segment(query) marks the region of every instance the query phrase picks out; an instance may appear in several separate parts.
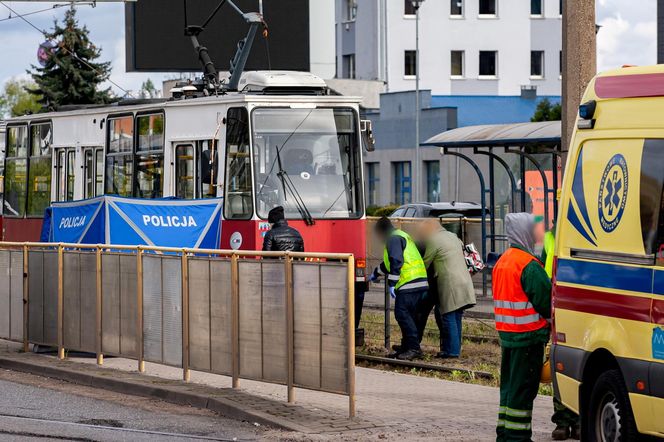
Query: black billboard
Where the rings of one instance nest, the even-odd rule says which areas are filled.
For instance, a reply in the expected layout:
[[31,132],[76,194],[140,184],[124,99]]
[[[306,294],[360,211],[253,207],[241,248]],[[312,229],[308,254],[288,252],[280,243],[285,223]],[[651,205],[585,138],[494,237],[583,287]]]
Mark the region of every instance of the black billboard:
[[[126,71],[145,72],[174,71],[179,72],[201,71],[201,67],[189,37],[185,36],[184,0],[141,0],[125,4]],[[264,5],[264,18],[269,30],[268,42],[264,39],[262,29],[257,32],[245,70],[285,69],[284,70],[310,71],[309,10],[309,0],[265,0]],[[238,41],[246,36],[249,26],[241,16],[227,3],[219,11],[199,37],[201,45],[206,46],[218,71],[227,71],[237,48]],[[221,0],[188,0],[187,5],[187,20],[189,25],[202,25],[219,4]],[[258,0],[232,0],[244,12],[258,12]]]

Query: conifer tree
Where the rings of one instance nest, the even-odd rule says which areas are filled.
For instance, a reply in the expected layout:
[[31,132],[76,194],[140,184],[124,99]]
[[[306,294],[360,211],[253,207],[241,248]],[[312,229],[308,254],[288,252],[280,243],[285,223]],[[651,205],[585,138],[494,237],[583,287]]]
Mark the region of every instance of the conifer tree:
[[110,62],[96,62],[102,52],[90,41],[87,26],[80,27],[76,18],[76,9],[72,6],[66,13],[62,23],[55,21],[53,31],[46,34],[48,41],[55,43],[43,66],[32,66],[32,71],[27,72],[32,75],[37,87],[27,91],[39,97],[39,102],[45,111],[53,110],[62,105],[77,104],[99,104],[108,103],[112,98],[109,88],[100,90],[100,85],[109,78],[111,69]]

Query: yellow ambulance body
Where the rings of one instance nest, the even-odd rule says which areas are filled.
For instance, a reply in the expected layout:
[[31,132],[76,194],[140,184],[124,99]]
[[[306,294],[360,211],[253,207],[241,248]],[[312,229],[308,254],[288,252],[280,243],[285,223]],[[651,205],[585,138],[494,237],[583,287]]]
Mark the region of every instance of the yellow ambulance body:
[[625,68],[598,75],[587,88],[568,155],[557,223],[553,305],[554,309],[552,362],[555,394],[567,407],[581,414],[583,441],[631,441],[637,438],[636,432],[664,438],[664,65],[651,67]]

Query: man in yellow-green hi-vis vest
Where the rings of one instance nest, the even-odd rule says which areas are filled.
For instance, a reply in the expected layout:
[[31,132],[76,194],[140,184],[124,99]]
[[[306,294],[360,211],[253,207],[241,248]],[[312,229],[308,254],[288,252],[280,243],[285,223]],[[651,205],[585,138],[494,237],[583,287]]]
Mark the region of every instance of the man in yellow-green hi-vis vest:
[[554,232],[550,230],[545,233],[543,244],[543,249],[542,253],[541,260],[544,264],[545,270],[550,279],[552,278],[553,270],[554,253],[555,239]]
[[[554,407],[554,413],[551,419],[556,426],[552,433],[552,440],[566,440],[570,438],[580,440],[580,420],[578,415],[564,406],[563,404],[554,397],[553,401]],[[555,244],[555,225],[554,229],[547,231],[544,237],[541,260],[544,264],[547,275],[552,279],[553,271],[554,254]]]
[[377,222],[375,229],[376,233],[385,244],[383,263],[373,271],[369,281],[375,281],[383,275],[387,277],[387,284],[391,295],[395,300],[395,317],[401,330],[402,336],[401,344],[392,356],[402,360],[410,360],[422,357],[419,341],[417,318],[420,303],[426,298],[428,290],[427,273],[420,253],[411,237],[405,232],[394,227],[388,218],[384,217]]

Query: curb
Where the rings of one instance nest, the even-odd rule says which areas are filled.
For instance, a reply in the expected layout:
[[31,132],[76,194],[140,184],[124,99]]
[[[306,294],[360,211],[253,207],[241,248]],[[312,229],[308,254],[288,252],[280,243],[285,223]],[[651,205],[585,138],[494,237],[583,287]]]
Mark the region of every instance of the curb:
[[[95,368],[100,374],[85,373],[62,367],[49,366],[0,356],[0,368],[42,376],[76,384],[107,390],[123,394],[163,400],[172,404],[189,406],[212,411],[231,419],[257,423],[261,425],[284,430],[309,433],[310,430],[292,422],[258,411],[243,409],[231,401],[194,392],[186,392],[164,386],[150,386],[138,381],[112,378],[105,376],[104,369]],[[168,381],[177,387],[191,387],[192,384],[187,384],[181,381]],[[164,383],[164,379],[141,375],[147,380],[153,380]],[[116,370],[106,369],[107,372],[116,373]]]

